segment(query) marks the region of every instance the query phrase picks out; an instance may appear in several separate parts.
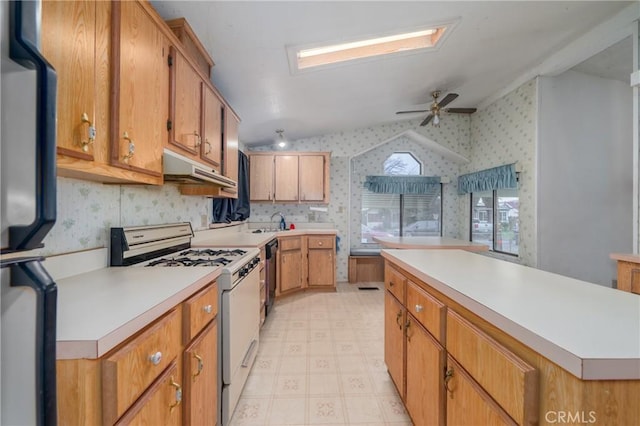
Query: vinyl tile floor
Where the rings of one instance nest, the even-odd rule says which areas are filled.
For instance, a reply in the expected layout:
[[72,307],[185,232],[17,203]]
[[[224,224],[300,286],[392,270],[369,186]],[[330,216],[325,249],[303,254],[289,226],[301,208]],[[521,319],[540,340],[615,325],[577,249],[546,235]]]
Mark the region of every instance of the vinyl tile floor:
[[[276,302],[261,331],[258,354],[230,423],[231,426],[252,425],[412,425],[384,364],[384,283],[349,284],[340,282],[335,293],[306,293],[286,297]],[[374,286],[379,290],[358,290],[359,286]]]

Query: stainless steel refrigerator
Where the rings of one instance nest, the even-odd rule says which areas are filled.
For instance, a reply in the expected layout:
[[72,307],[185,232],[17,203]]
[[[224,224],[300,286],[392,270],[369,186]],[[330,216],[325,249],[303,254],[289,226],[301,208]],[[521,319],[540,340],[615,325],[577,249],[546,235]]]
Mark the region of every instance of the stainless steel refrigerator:
[[56,425],[57,418],[55,361],[56,329],[56,285],[44,268],[41,257],[30,255],[28,251],[42,247],[42,241],[55,222],[56,214],[56,73],[39,52],[40,1],[9,2],[0,1],[0,25],[2,45],[1,73],[0,208],[1,234],[1,316],[0,371],[1,386],[0,425]]

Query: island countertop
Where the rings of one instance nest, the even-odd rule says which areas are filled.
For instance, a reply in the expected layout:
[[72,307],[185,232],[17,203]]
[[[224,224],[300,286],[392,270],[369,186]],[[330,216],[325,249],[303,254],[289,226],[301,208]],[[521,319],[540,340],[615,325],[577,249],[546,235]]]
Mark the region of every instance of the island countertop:
[[474,251],[486,251],[490,248],[487,245],[464,240],[445,237],[429,236],[422,237],[412,236],[403,236],[399,237],[373,237],[373,240],[379,243],[383,248],[404,249],[460,249]]
[[381,252],[383,257],[426,283],[480,317],[491,323],[575,376],[584,380],[601,380],[640,379],[640,296],[524,266],[460,250],[385,250]]

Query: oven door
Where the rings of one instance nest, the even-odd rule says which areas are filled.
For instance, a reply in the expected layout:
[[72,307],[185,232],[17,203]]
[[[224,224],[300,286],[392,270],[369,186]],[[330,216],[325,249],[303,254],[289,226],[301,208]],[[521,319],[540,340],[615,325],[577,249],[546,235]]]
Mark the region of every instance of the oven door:
[[259,268],[255,268],[230,290],[222,293],[222,348],[223,414],[223,425],[233,412],[257,354],[259,343],[260,302],[260,291]]

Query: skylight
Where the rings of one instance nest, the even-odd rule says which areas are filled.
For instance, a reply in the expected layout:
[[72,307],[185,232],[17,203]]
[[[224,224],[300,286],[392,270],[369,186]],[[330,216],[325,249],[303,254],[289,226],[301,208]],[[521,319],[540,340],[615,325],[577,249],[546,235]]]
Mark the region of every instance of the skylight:
[[434,48],[448,27],[443,25],[436,27],[415,31],[352,41],[309,48],[295,48],[297,69],[300,70],[352,60],[415,50]]

